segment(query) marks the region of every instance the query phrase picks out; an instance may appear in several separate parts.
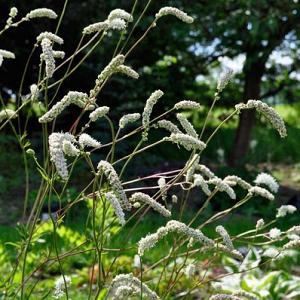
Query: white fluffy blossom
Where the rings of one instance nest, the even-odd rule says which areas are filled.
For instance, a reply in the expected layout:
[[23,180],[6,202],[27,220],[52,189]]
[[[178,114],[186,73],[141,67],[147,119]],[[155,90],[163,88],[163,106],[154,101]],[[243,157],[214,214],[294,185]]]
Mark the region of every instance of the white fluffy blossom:
[[259,219],[256,224],[256,230],[258,230],[262,228],[265,224],[264,220],[263,219]]
[[205,176],[210,179],[215,177],[215,175],[209,168],[204,165],[199,164],[196,166],[196,170],[200,172]]
[[195,20],[192,17],[187,15],[186,13],[179,9],[174,7],[162,7],[156,15],[155,14],[156,19],[158,19],[164,16],[168,15],[172,15],[176,17],[182,21],[186,23],[191,23]]
[[9,15],[11,18],[15,18],[16,17],[18,13],[18,9],[16,7],[12,7],[10,10]]
[[286,216],[288,214],[292,214],[298,209],[295,206],[291,205],[283,205],[276,210],[278,211],[276,216],[277,218]]
[[140,192],[135,192],[130,198],[130,202],[134,203],[135,202],[139,202],[144,203],[150,206],[154,210],[156,211],[165,217],[169,217],[171,216],[171,212],[165,208],[165,207],[148,195],[144,193]]
[[185,178],[186,182],[193,182],[194,177],[193,176],[195,172],[198,165],[199,165],[200,157],[198,154],[194,154],[194,155],[191,159],[187,161],[184,168],[186,171]]
[[99,107],[92,112],[90,113],[89,117],[92,122],[94,122],[109,113],[110,108],[107,106],[101,106],[103,107]]
[[291,249],[295,248],[299,248],[300,246],[300,239],[294,239],[296,240],[292,240],[287,243],[284,245],[283,246],[283,250]]
[[142,283],[139,279],[135,277],[131,274],[118,274],[112,281],[109,290],[108,294],[110,299],[120,299],[119,296],[124,296],[124,291],[125,292],[136,292],[141,293],[141,289],[144,296],[151,300],[158,300],[160,299],[156,293],[149,288],[146,284]]
[[143,256],[144,252],[149,249],[153,248],[159,240],[160,240],[168,234],[173,232],[177,232],[187,236],[194,239],[194,240],[211,247],[215,245],[214,241],[203,234],[200,230],[191,228],[185,224],[178,221],[172,220],[167,223],[165,227],[160,227],[155,233],[147,235],[140,240],[138,244],[138,252],[140,256]]
[[223,88],[224,89],[231,79],[233,75],[233,71],[232,69],[228,69],[224,71],[221,75],[218,81],[217,88],[218,92],[222,92]]
[[[55,59],[63,59],[65,55],[65,52],[63,51],[54,51],[53,49],[52,54]],[[45,60],[45,56],[43,52],[40,56],[41,61],[42,60]]]
[[199,174],[195,174],[194,177],[194,181],[193,185],[199,187],[201,187],[202,191],[208,196],[212,195],[211,194],[211,192],[207,183],[203,177]]
[[176,195],[172,195],[172,203],[175,204],[178,202],[178,197]]
[[43,38],[41,42],[41,45],[43,53],[43,59],[45,62],[46,67],[45,69],[47,78],[52,78],[53,75],[55,70],[55,60],[53,54],[52,46],[52,42],[47,38]]
[[133,113],[131,114],[127,114],[120,118],[119,123],[119,127],[121,128],[125,128],[127,124],[136,122],[136,121],[140,119],[141,115],[138,113]]
[[109,26],[109,22],[105,21],[103,22],[99,22],[91,24],[87,26],[83,29],[83,34],[91,34],[95,32],[107,31],[105,30],[107,30]]
[[177,114],[176,116],[182,127],[183,127],[187,134],[197,139],[198,137],[198,135],[196,131],[193,126],[183,114]]
[[122,226],[124,226],[126,222],[125,219],[125,215],[116,195],[112,192],[107,192],[106,194],[105,192],[105,197],[111,205],[112,206],[119,221]]
[[38,98],[39,94],[39,90],[37,85],[36,84],[32,84],[30,87],[31,100],[34,101]]
[[55,289],[53,297],[56,299],[58,299],[64,296],[65,294],[65,286],[66,284],[68,288],[69,287],[71,283],[71,277],[67,276],[62,276],[58,278],[55,283]]
[[174,107],[176,110],[183,109],[197,109],[201,107],[200,104],[194,101],[186,100],[182,100],[184,101],[181,101],[175,104]]
[[112,20],[109,23],[109,29],[121,31],[126,29],[126,23],[123,19],[119,18],[116,18]]
[[162,194],[162,199],[165,200],[166,200],[167,196],[167,192],[165,191],[166,185],[166,179],[164,177],[160,177],[158,180],[158,185],[160,189],[160,191]]
[[36,37],[38,38],[36,38],[38,42],[42,42],[45,38],[50,40],[52,43],[63,44],[63,42],[64,42],[62,38],[57,35],[50,32],[43,32]]
[[157,126],[158,128],[162,128],[165,129],[171,133],[183,133],[180,130],[175,124],[168,120],[162,119],[164,120],[161,120],[157,122]]
[[243,290],[240,290],[235,292],[231,295],[236,296],[241,296],[249,300],[259,300],[259,298],[255,295],[252,293],[247,292]]
[[64,140],[63,143],[63,153],[64,151],[65,155],[70,156],[78,156],[80,154],[80,150],[71,142],[68,140]]
[[101,146],[101,143],[96,140],[97,139],[92,138],[89,134],[83,133],[79,136],[79,137],[78,141],[81,148],[84,149],[85,147],[89,147],[98,148]]
[[0,53],[0,68],[3,62],[3,57]]
[[138,79],[139,78],[139,74],[134,70],[130,67],[125,65],[121,65],[117,67],[116,70],[117,73],[122,73],[134,79]]
[[278,256],[280,252],[275,248],[271,247],[269,248],[268,248],[264,251],[262,255],[267,257],[274,258]]
[[295,225],[297,226],[294,226],[287,230],[287,234],[296,234],[300,235],[300,225]]
[[284,121],[283,120],[277,112],[271,107],[259,100],[248,100],[248,102],[246,103],[242,103],[235,105],[235,108],[239,111],[245,109],[251,109],[255,108],[256,110],[264,115],[272,125],[279,133],[281,137],[286,137],[287,133]]
[[265,185],[269,188],[271,192],[276,193],[278,192],[279,186],[275,178],[270,175],[266,173],[260,173],[253,182],[257,185]]
[[147,139],[150,122],[150,117],[154,106],[157,102],[164,94],[161,90],[157,90],[153,92],[147,100],[146,102],[142,116],[142,123],[144,127],[144,131],[143,136],[144,139]]
[[278,239],[281,235],[281,230],[277,228],[272,228],[269,232],[269,237],[272,239]]
[[224,178],[224,180],[227,184],[229,182],[233,182],[235,183],[241,187],[246,190],[249,190],[252,186],[244,180],[241,178],[237,176],[233,175],[229,175]]
[[40,8],[32,10],[26,15],[26,19],[30,19],[46,17],[47,18],[53,19],[57,18],[57,14],[52,10],[47,8]]
[[74,91],[70,91],[69,93],[62,98],[62,100],[53,105],[52,108],[41,117],[40,116],[39,121],[40,123],[44,123],[49,122],[56,118],[65,108],[71,104],[74,104],[82,108],[89,108],[88,104],[87,106],[88,100],[88,95],[85,93]]
[[54,164],[58,173],[62,179],[67,180],[68,176],[67,162],[65,157],[64,156],[64,151],[63,147],[64,141],[68,141],[74,144],[75,140],[74,136],[68,133],[52,133],[49,137],[49,143],[50,159]]
[[90,91],[90,98],[95,98],[99,92],[102,84],[105,80],[109,78],[112,74],[116,72],[117,67],[118,67],[123,64],[125,60],[125,56],[120,54],[119,54],[110,61],[109,63],[98,76],[95,82],[95,85],[93,89],[91,90]]
[[18,116],[17,112],[13,111],[15,110],[8,109],[4,109],[0,111],[0,122],[1,122],[6,119],[16,118]]
[[15,59],[15,54],[12,52],[7,50],[1,49],[0,50],[0,54],[3,58],[10,59]]
[[226,230],[223,226],[220,225],[216,227],[216,231],[222,238],[224,243],[228,249],[233,250],[234,250],[234,247],[232,242],[230,236]]
[[274,200],[274,195],[270,193],[267,189],[259,187],[260,186],[253,186],[255,187],[251,187],[248,192],[249,192],[250,195],[255,195],[260,196],[269,200],[272,201]]
[[115,19],[119,19],[119,18],[124,20],[128,22],[132,22],[133,20],[133,19],[132,15],[125,11],[126,10],[120,9],[115,9],[111,11],[108,17],[108,21],[111,21]]
[[222,192],[226,192],[228,194],[231,199],[236,199],[236,195],[233,189],[223,180],[217,177],[216,177],[209,179],[208,183],[211,184],[215,185],[218,190]]
[[206,148],[206,144],[203,142],[193,137],[186,134],[174,133],[172,133],[170,137],[164,138],[165,141],[170,141],[184,147],[185,149],[189,151],[194,150],[202,150]]
[[118,175],[113,167],[109,162],[102,160],[98,163],[98,164],[97,168],[99,172],[99,173],[103,172],[107,179],[111,187],[119,199],[122,208],[127,210],[131,210],[131,205],[127,198],[126,194],[122,186],[122,184],[118,176]]

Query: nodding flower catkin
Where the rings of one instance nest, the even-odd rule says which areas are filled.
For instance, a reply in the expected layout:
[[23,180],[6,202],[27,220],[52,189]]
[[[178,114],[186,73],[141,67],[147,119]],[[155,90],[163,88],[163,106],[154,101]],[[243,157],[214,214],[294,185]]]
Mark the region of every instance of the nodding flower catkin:
[[189,151],[194,150],[202,150],[206,148],[206,144],[203,142],[193,137],[186,134],[172,133],[170,137],[167,137],[163,139],[166,141],[171,141],[171,142],[184,147],[185,149]]
[[209,168],[204,165],[199,164],[196,166],[196,170],[200,172],[205,176],[210,179],[215,177],[215,175]]
[[98,76],[95,82],[95,85],[93,89],[91,90],[90,91],[90,98],[95,98],[99,92],[101,87],[101,84],[107,79],[114,73],[116,72],[117,67],[118,67],[123,64],[125,60],[125,56],[120,54],[119,54],[110,61],[109,63]]
[[198,135],[196,131],[193,126],[183,114],[177,114],[176,116],[182,127],[183,127],[187,134],[195,138],[198,138]]
[[125,215],[116,195],[112,192],[107,192],[106,194],[105,192],[105,197],[111,205],[112,206],[119,221],[122,226],[124,226],[126,222],[125,219]]
[[116,68],[116,72],[118,73],[122,73],[134,79],[138,79],[139,78],[139,74],[134,70],[130,67],[129,66],[121,65]]
[[271,192],[276,193],[278,192],[279,186],[275,178],[270,175],[266,173],[260,173],[253,182],[257,185],[265,185],[269,188]]
[[107,106],[101,106],[103,107],[99,107],[92,112],[90,113],[89,118],[91,122],[94,122],[101,118],[109,113],[110,108]]
[[194,181],[193,186],[200,187],[201,187],[202,191],[208,196],[212,195],[211,194],[211,192],[208,185],[203,177],[199,174],[194,174]]
[[188,264],[186,267],[184,273],[185,271],[185,275],[189,278],[193,277],[195,275],[196,271],[196,266],[193,264]]
[[241,187],[246,190],[249,190],[252,186],[244,180],[241,178],[237,176],[233,175],[229,175],[224,178],[224,180],[227,184],[229,182],[233,182],[235,183]]
[[223,180],[217,177],[216,177],[209,179],[208,183],[211,184],[215,185],[217,189],[218,190],[222,192],[226,192],[229,196],[232,199],[236,199],[236,195],[233,189]]
[[108,21],[111,21],[115,19],[119,19],[119,18],[124,20],[128,22],[132,22],[133,20],[133,18],[131,14],[122,9],[115,9],[111,11],[108,17]]
[[49,137],[49,145],[50,159],[54,164],[58,173],[62,179],[67,180],[68,176],[67,162],[64,156],[63,145],[64,141],[68,141],[74,144],[75,140],[74,136],[68,133],[57,133],[53,132]]
[[121,31],[126,29],[126,24],[125,20],[124,20],[120,18],[116,18],[112,20],[109,23],[109,29]]
[[46,17],[47,18],[53,19],[57,18],[57,14],[52,10],[47,8],[39,8],[37,9],[32,10],[26,15],[25,19],[30,20],[30,19]]
[[256,224],[256,230],[258,230],[262,228],[265,224],[264,220],[263,219],[259,219]]
[[160,177],[158,180],[158,185],[160,189],[160,191],[162,194],[162,200],[166,200],[167,196],[167,191],[165,190],[166,186],[166,179],[164,177]]
[[69,93],[62,98],[62,100],[53,105],[52,108],[41,117],[40,116],[39,121],[40,123],[44,123],[49,122],[56,118],[65,108],[71,104],[74,104],[82,108],[89,108],[89,106],[87,106],[88,99],[88,95],[85,93],[74,91],[70,91]]
[[12,52],[7,50],[1,49],[0,50],[0,54],[3,58],[10,59],[15,59],[15,54]]
[[43,53],[43,59],[45,62],[46,67],[45,69],[47,78],[52,78],[53,75],[55,70],[55,60],[53,54],[52,45],[51,41],[47,38],[43,38],[41,42],[41,45]]
[[83,133],[79,136],[79,137],[78,141],[81,148],[84,149],[86,147],[90,147],[97,148],[101,146],[101,143],[96,140],[97,139],[92,138],[89,134]]
[[68,140],[64,140],[63,143],[63,152],[68,156],[79,156],[80,152],[80,150],[73,144]]
[[277,112],[271,107],[259,100],[248,100],[248,102],[246,103],[242,103],[235,105],[236,110],[241,111],[239,110],[248,109],[255,109],[259,112],[263,114],[272,125],[279,133],[281,137],[286,137],[287,133],[284,121],[283,120]]
[[199,103],[198,103],[194,101],[184,100],[182,101],[181,101],[175,104],[174,107],[176,110],[183,109],[197,109],[201,107]]
[[173,7],[164,7],[160,9],[158,13],[157,12],[155,16],[157,20],[158,19],[164,16],[171,15],[172,15],[176,17],[182,21],[186,23],[193,23],[194,19],[181,10],[177,8]]
[[131,205],[127,198],[126,194],[122,186],[122,184],[115,170],[112,165],[108,162],[103,160],[101,160],[98,164],[97,168],[99,173],[103,172],[106,177],[108,181],[108,182],[115,193],[118,197],[122,208],[127,210],[131,210]]
[[198,165],[200,160],[200,156],[197,154],[195,154],[191,159],[186,162],[184,169],[188,170],[186,172],[185,178],[186,182],[193,182],[193,176],[195,172],[196,168]]
[[37,85],[36,84],[32,84],[30,87],[31,100],[34,101],[38,98],[39,94],[39,90]]
[[260,196],[269,200],[272,201],[274,200],[274,195],[272,194],[266,189],[256,186],[252,187],[248,191],[250,195],[255,195]]
[[288,214],[293,214],[296,210],[297,212],[297,208],[295,206],[291,205],[284,205],[280,206],[277,210],[277,213],[276,218],[283,217],[287,215]]
[[87,26],[83,29],[83,34],[91,34],[95,32],[107,31],[105,30],[107,30],[109,26],[109,22],[105,21],[103,22],[99,22],[91,24]]
[[221,75],[218,81],[217,88],[217,89],[219,93],[222,92],[222,91],[227,85],[231,79],[233,75],[233,71],[232,69],[228,69],[224,71]]
[[[133,274],[129,273],[131,274],[120,274],[116,276],[115,277],[112,281],[108,292],[109,297],[113,299],[120,299],[116,297],[116,293],[119,288],[124,289],[124,287],[127,287],[133,291],[138,292],[140,293],[142,288],[142,291],[143,295],[152,300],[158,300],[160,299],[158,295],[153,291],[145,284],[141,282],[138,278],[134,277]],[[117,293],[120,293],[120,289],[119,292]]]
[[63,44],[63,42],[64,42],[62,38],[57,35],[50,32],[43,32],[37,36],[37,42],[42,42],[42,40],[46,38],[50,40],[52,43]]
[[173,232],[177,232],[185,235],[203,244],[212,247],[216,245],[213,240],[205,236],[200,230],[191,228],[185,224],[175,220],[171,220],[164,227],[160,227],[155,233],[147,235],[147,236],[142,238],[138,243],[138,253],[141,257],[146,250],[153,248],[159,240],[160,240],[168,234]]
[[161,90],[157,90],[153,92],[147,100],[146,102],[142,116],[142,123],[144,128],[143,137],[144,140],[147,140],[148,133],[150,122],[150,118],[154,106],[157,102],[164,94]]
[[157,126],[158,128],[162,128],[165,129],[171,133],[183,133],[180,130],[175,124],[168,120],[162,119],[164,120],[161,120],[157,122]]
[[7,19],[5,29],[8,29],[13,23],[13,19],[17,16],[18,12],[18,9],[16,7],[12,7],[10,10],[9,14],[9,18]]
[[119,123],[119,127],[123,129],[124,128],[125,128],[127,124],[136,122],[136,121],[140,119],[141,116],[140,113],[134,113],[130,114],[127,114],[120,118]]
[[222,238],[224,243],[228,249],[233,250],[234,250],[234,246],[233,245],[230,237],[228,233],[224,227],[220,225],[216,227],[216,231]]
[[300,235],[300,225],[295,225],[297,226],[294,226],[287,230],[287,234],[296,234]]
[[153,198],[146,194],[141,192],[136,192],[131,196],[129,200],[133,203],[137,202],[141,202],[146,204],[150,206],[151,208],[159,213],[165,217],[169,217],[171,216],[171,212],[168,210],[158,202],[153,199]]
[[13,111],[15,110],[8,109],[4,109],[0,111],[0,122],[1,122],[6,119],[16,118],[18,116],[17,112]]
[[297,240],[292,240],[287,243],[284,245],[283,246],[283,250],[286,250],[296,248],[300,248],[300,239],[295,239]]

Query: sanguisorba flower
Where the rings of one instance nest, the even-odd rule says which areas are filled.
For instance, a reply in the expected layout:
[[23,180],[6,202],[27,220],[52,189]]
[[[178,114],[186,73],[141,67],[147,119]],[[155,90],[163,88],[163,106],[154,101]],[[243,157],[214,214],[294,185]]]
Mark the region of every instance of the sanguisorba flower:
[[198,139],[195,138],[189,135],[185,134],[176,133],[172,133],[170,137],[165,137],[164,140],[167,141],[171,141],[172,143],[176,143],[177,145],[182,146],[187,150],[189,151],[194,150],[202,150],[206,148],[206,144]]
[[177,8],[173,7],[162,7],[156,15],[155,14],[156,19],[158,19],[164,16],[171,15],[175,16],[177,18],[186,23],[193,23],[194,19],[181,10]]
[[107,179],[110,186],[119,199],[122,208],[129,210],[131,209],[131,205],[127,198],[126,194],[122,186],[122,184],[117,173],[113,167],[110,163],[104,160],[101,160],[98,164],[97,168],[99,173],[103,172]]
[[140,113],[133,113],[131,114],[127,114],[120,118],[119,122],[119,126],[121,129],[125,128],[127,124],[136,122],[136,121],[140,119],[141,117]]
[[17,112],[11,109],[4,109],[0,111],[0,122],[1,122],[6,119],[16,118],[18,116]]
[[246,103],[242,103],[235,105],[236,110],[241,111],[239,110],[248,109],[255,109],[259,112],[264,115],[271,124],[279,133],[281,137],[286,137],[287,133],[284,121],[283,120],[277,112],[271,107],[259,100],[248,100],[248,102]]
[[32,10],[28,13],[27,14],[25,18],[29,20],[31,19],[38,18],[44,18],[42,17],[53,19],[57,18],[57,14],[52,10],[47,8],[40,8]]
[[266,173],[260,173],[253,182],[257,185],[265,185],[269,188],[271,192],[276,193],[278,192],[279,186],[275,178],[270,175]]

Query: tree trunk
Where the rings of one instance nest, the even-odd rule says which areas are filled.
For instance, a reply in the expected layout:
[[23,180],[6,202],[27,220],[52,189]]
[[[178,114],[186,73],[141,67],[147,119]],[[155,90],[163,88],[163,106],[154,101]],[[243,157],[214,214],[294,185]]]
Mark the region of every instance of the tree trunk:
[[[251,133],[253,127],[255,122],[255,110],[245,110],[240,113],[239,124],[236,133],[234,144],[229,159],[229,165],[233,166],[240,165],[243,161],[244,156],[246,155],[249,148]],[[262,77],[264,72],[264,63],[259,63],[255,62],[250,65],[251,66],[245,67],[244,73],[245,72],[244,100],[245,103],[250,99],[259,99],[260,95],[260,90]]]

